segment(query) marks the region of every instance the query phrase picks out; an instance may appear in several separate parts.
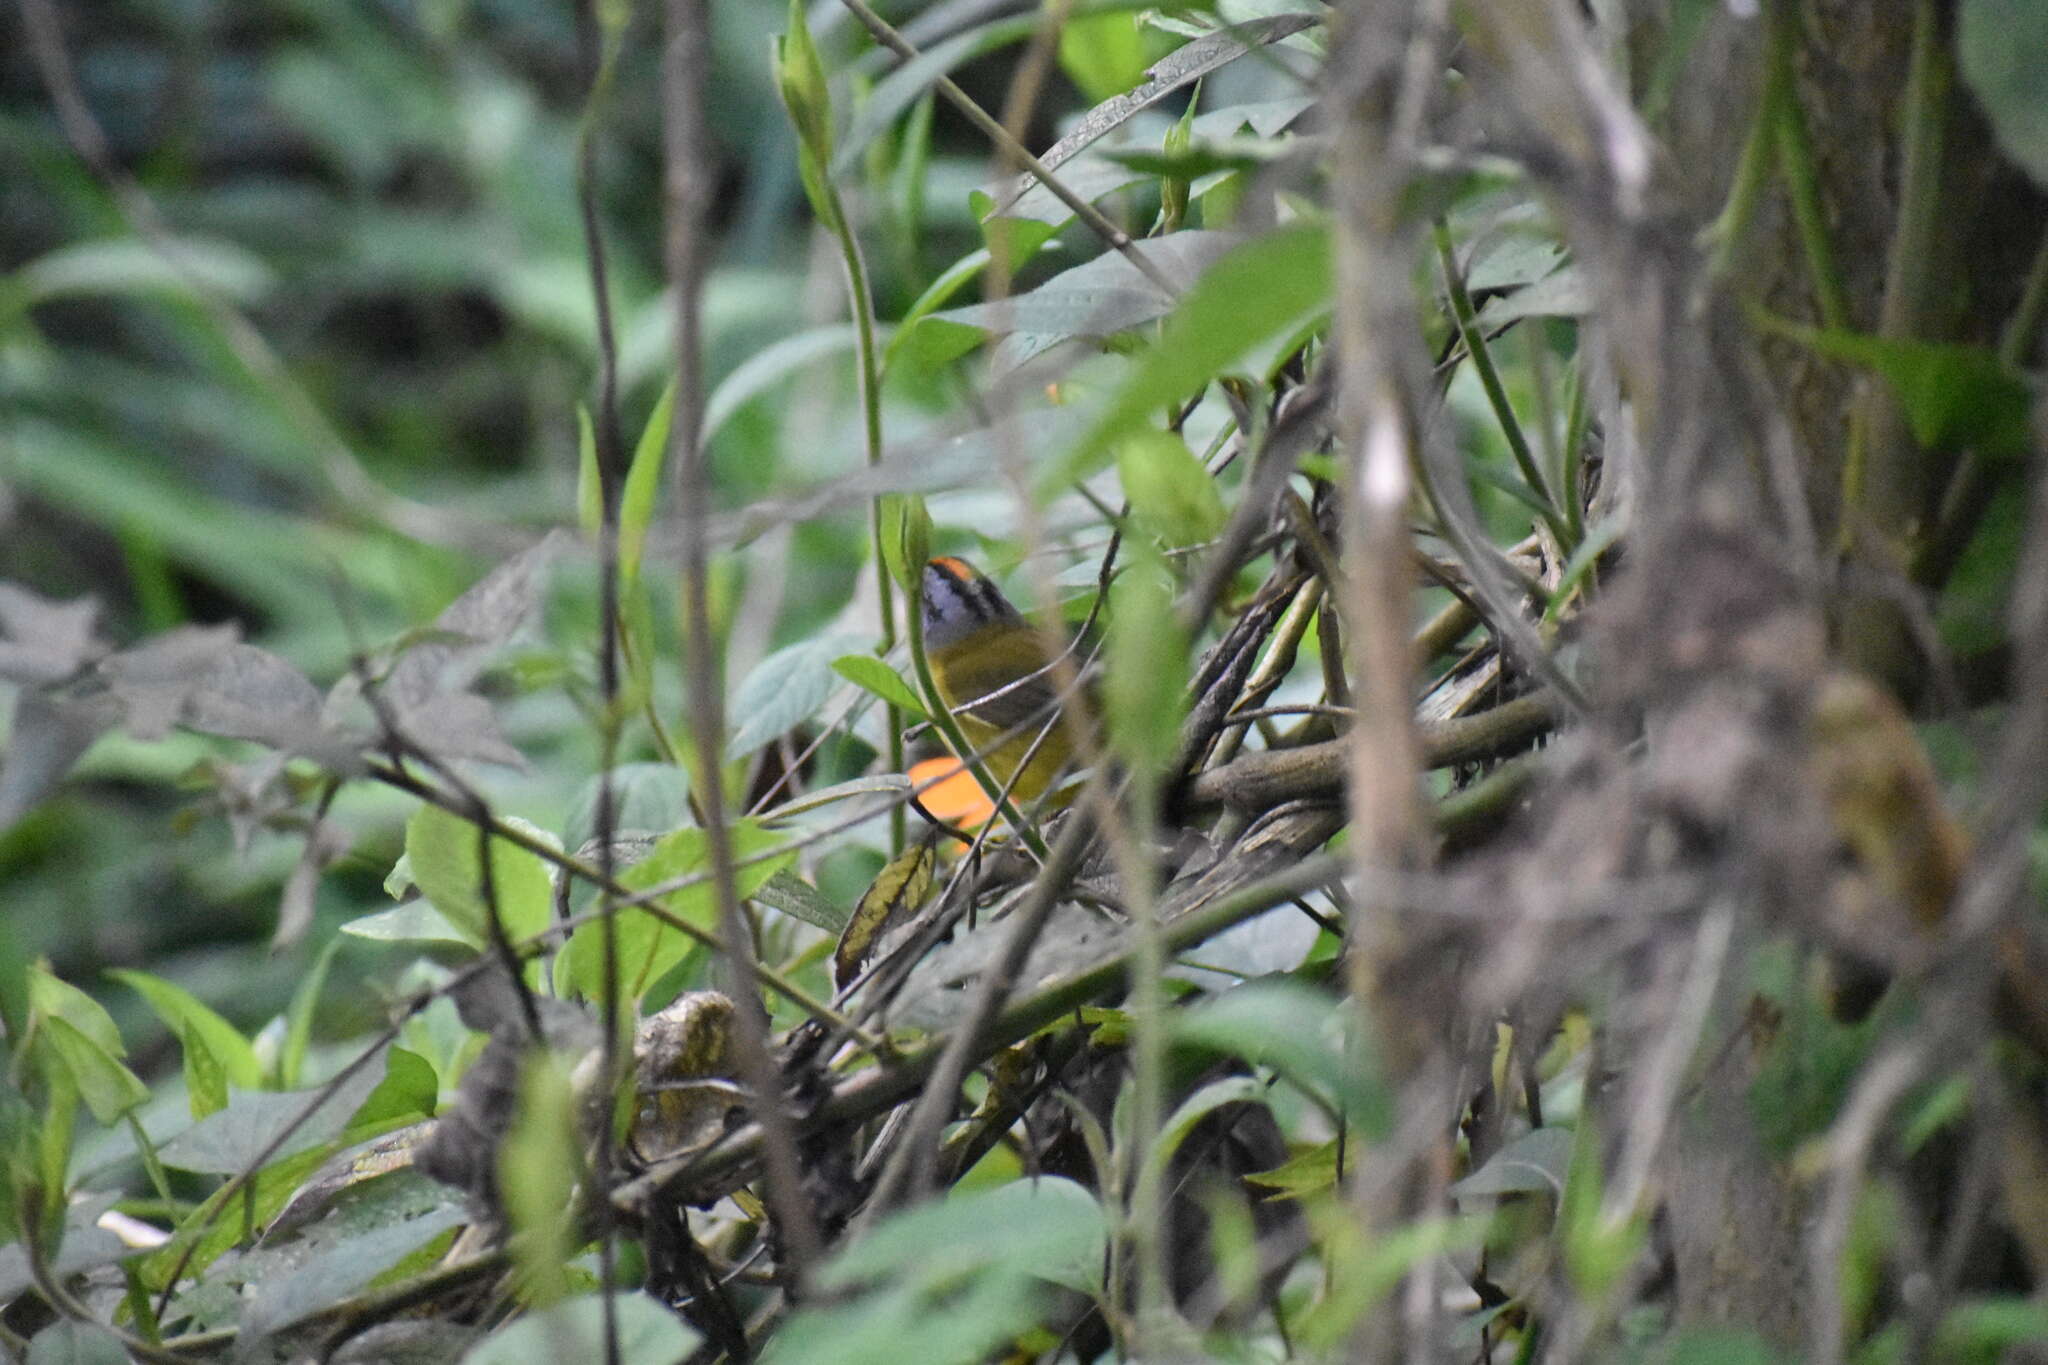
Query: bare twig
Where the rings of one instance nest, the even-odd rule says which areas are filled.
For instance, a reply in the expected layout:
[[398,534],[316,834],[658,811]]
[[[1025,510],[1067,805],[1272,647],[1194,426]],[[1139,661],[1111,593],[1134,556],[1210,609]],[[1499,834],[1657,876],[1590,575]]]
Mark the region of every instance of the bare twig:
[[676,397],[670,439],[684,549],[684,587],[690,715],[705,832],[736,1003],[735,1051],[754,1100],[753,1111],[767,1136],[767,1197],[780,1235],[781,1267],[792,1294],[799,1295],[823,1247],[802,1189],[800,1162],[780,1075],[768,1048],[767,1020],[752,984],[754,953],[751,934],[737,890],[721,774],[724,739],[723,693],[708,603],[706,526],[711,488],[702,431],[704,385],[699,292],[707,258],[705,220],[713,183],[706,118],[711,39],[710,10],[706,0],[668,0],[662,69],[666,168],[665,266],[675,303]]

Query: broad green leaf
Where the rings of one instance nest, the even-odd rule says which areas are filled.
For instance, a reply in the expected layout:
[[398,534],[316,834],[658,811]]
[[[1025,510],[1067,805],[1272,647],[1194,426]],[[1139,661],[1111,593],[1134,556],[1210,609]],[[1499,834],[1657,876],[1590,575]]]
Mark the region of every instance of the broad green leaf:
[[43,963],[30,966],[28,974],[28,1000],[32,1013],[43,1018],[62,1018],[100,1049],[114,1057],[125,1057],[125,1049],[115,1024],[104,1008],[83,991],[53,974]]
[[1141,426],[1152,412],[1184,399],[1266,341],[1296,329],[1329,307],[1333,285],[1327,228],[1319,224],[1295,224],[1246,242],[1216,261],[1180,299],[1155,342],[1141,357],[1079,441],[1049,464],[1039,483],[1040,490],[1058,490],[1093,472],[1119,439]]
[[[205,1033],[192,1020],[186,1020],[180,1029],[183,1076],[187,1087],[189,1110],[195,1120],[224,1109],[229,1101],[229,1076],[208,1043]],[[254,1055],[251,1049],[250,1062],[254,1066]]]
[[900,1277],[912,1283],[944,1283],[989,1267],[1037,1277],[1086,1293],[1099,1291],[1107,1225],[1103,1210],[1089,1190],[1061,1177],[1040,1177],[982,1191],[960,1194],[890,1217],[828,1262],[818,1273],[821,1286],[847,1288],[884,1277]]
[[[1023,332],[1059,337],[1108,337],[1162,318],[1175,309],[1176,297],[1153,282],[1120,252],[1107,251],[1012,298],[944,310],[930,319],[974,326],[992,334]],[[1168,280],[1191,283],[1243,245],[1238,235],[1190,229],[1138,243],[1134,248]]]
[[779,871],[756,890],[754,898],[760,903],[835,935],[843,930],[850,916],[816,888],[786,869]]
[[2048,187],[2048,8],[2033,0],[1962,0],[1957,13],[1955,37],[1959,69],[1987,118],[2001,148],[2042,187]]
[[1213,477],[1180,437],[1173,433],[1144,427],[1117,443],[1116,458],[1121,483],[1137,527],[1169,550],[1205,543],[1221,531],[1226,515],[1221,495]]
[[160,1146],[159,1156],[167,1166],[208,1174],[233,1174],[252,1168],[274,1142],[279,1145],[267,1158],[271,1163],[319,1147],[357,1128],[376,1128],[409,1115],[423,1117],[432,1110],[434,1081],[431,1065],[402,1049],[390,1049],[388,1056],[362,1064],[322,1099],[322,1088],[286,1092],[256,1091],[234,1095],[225,1109],[198,1121]]
[[364,915],[340,925],[341,932],[355,937],[384,942],[444,942],[475,946],[465,933],[425,899],[421,898],[384,911]]
[[1972,449],[1989,458],[2023,458],[2033,447],[2029,421],[2034,395],[2032,383],[1989,348],[1952,343],[1889,339],[1858,333],[1815,329],[1769,319],[1765,325],[1828,356],[1867,368],[1881,376],[1893,393],[1918,444],[1942,452]]
[[832,666],[841,676],[884,701],[895,705],[912,717],[920,720],[925,717],[924,708],[909,685],[896,670],[882,660],[870,654],[849,654],[834,660]]
[[253,1090],[261,1085],[261,1066],[250,1043],[239,1030],[186,989],[145,972],[115,968],[106,974],[137,991],[166,1025],[181,1036],[196,1032],[204,1041],[208,1050],[233,1086]]
[[[920,321],[944,306],[958,291],[989,265],[991,257],[988,248],[982,247],[957,260],[932,281],[905,312],[884,348],[881,369],[887,375],[896,363],[899,352],[916,339]],[[950,355],[941,355],[936,363],[941,364],[962,354],[980,339],[978,330],[954,327],[954,337],[963,332],[970,338],[966,347]],[[930,360],[920,356],[921,361],[930,367]]]
[[761,660],[732,694],[731,711],[739,720],[728,742],[727,758],[742,758],[816,715],[841,681],[832,666],[833,660],[861,646],[861,637],[833,632],[780,649]]
[[150,1099],[150,1092],[132,1072],[90,1036],[65,1018],[52,1015],[39,1020],[36,1027],[45,1065],[61,1065],[75,1084],[79,1094],[100,1124],[108,1126]]
[[331,1307],[353,1295],[437,1237],[469,1220],[460,1202],[450,1198],[424,1212],[329,1239],[302,1238],[297,1254],[253,1281],[240,1326],[245,1340],[257,1339]]
[[1178,1043],[1197,1045],[1274,1069],[1320,1102],[1348,1115],[1368,1139],[1380,1132],[1391,1113],[1389,1097],[1368,1056],[1347,1058],[1341,1024],[1350,1017],[1341,1001],[1322,992],[1285,980],[1262,980],[1246,984],[1174,1017],[1173,1036]]
[[[661,897],[660,905],[671,915],[713,933],[717,928],[717,898],[709,873],[707,838],[703,830],[692,826],[665,835],[646,858],[625,871],[619,879],[628,890],[638,891],[688,876],[701,877],[695,883]],[[690,952],[696,940],[637,905],[617,912],[615,934],[622,996],[635,1001]],[[603,925],[595,921],[577,927],[557,958],[554,975],[557,993],[597,1000],[604,996]],[[730,829],[737,892],[742,899],[748,898],[794,860],[794,853],[748,862],[785,842],[782,836],[749,819],[736,822]]]
[[1155,54],[1154,41],[1140,26],[1137,13],[1111,12],[1067,19],[1060,29],[1058,56],[1062,69],[1091,101],[1098,103],[1129,91],[1142,80]]
[[[537,1361],[574,1362],[604,1360],[604,1308],[597,1294],[570,1298],[514,1319],[463,1355],[459,1365],[531,1365]],[[613,1319],[617,1326],[620,1365],[669,1365],[690,1355],[701,1338],[670,1310],[643,1293],[614,1294]]]
[[1450,1193],[1457,1197],[1493,1196],[1517,1193],[1561,1194],[1567,1176],[1574,1139],[1573,1129],[1551,1126],[1528,1132],[1505,1145],[1480,1168],[1451,1186]]
[[622,590],[637,582],[646,536],[660,494],[672,423],[675,388],[673,381],[664,389],[636,445],[622,494],[618,552]]
[[[415,884],[472,945],[480,948],[490,942],[490,909],[484,897],[479,831],[475,823],[432,804],[423,804],[407,824],[406,850]],[[494,834],[489,839],[491,880],[498,918],[506,936],[515,942],[546,927],[551,915],[552,891],[548,871],[537,855]]]
[[1186,639],[1174,610],[1172,578],[1162,559],[1148,546],[1139,546],[1131,564],[1112,586],[1106,646],[1107,671],[1103,691],[1108,732],[1113,745],[1133,767],[1149,771],[1170,762],[1176,750],[1187,690]]

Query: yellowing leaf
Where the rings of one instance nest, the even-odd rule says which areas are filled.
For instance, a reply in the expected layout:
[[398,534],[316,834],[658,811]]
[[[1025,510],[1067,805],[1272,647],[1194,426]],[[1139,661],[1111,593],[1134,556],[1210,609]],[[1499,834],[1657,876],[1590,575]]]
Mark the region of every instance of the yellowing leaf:
[[834,983],[842,989],[855,978],[877,939],[892,925],[903,922],[920,908],[932,890],[934,865],[933,838],[929,835],[887,864],[860,899],[834,953]]

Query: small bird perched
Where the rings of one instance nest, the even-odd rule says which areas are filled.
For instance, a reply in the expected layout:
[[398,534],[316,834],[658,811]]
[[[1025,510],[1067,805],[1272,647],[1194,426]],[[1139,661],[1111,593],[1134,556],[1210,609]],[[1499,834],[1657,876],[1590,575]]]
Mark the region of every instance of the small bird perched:
[[1042,634],[1008,601],[994,583],[962,559],[945,557],[928,560],[921,579],[921,615],[926,657],[939,698],[956,719],[966,740],[977,752],[988,750],[985,767],[998,784],[1007,784],[1023,765],[1011,791],[1016,800],[1031,800],[1046,790],[1073,751],[1066,725],[1058,720],[1060,670],[1047,654]]

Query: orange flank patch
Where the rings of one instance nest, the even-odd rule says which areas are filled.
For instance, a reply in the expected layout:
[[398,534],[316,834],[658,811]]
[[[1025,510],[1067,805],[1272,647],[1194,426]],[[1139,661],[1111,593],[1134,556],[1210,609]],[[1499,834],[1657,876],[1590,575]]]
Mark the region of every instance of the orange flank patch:
[[950,755],[923,760],[911,766],[907,775],[915,788],[920,789],[918,799],[935,818],[962,829],[976,829],[994,814],[994,806],[970,771]]

